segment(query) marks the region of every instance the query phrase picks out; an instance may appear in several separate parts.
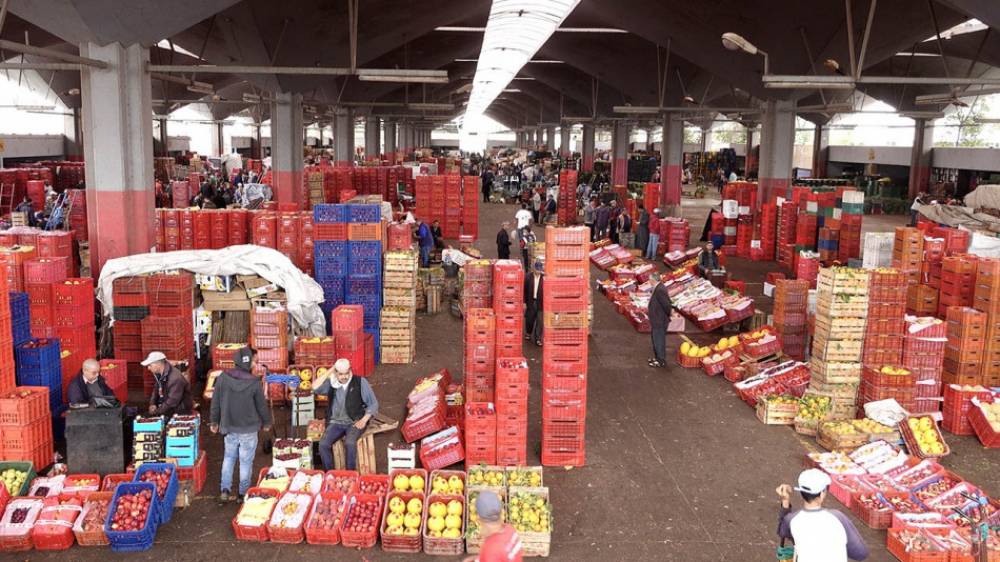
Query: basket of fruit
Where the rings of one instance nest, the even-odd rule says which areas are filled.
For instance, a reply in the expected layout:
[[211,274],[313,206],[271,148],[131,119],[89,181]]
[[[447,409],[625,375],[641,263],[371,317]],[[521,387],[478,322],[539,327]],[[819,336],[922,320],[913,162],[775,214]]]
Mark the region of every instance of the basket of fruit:
[[759,358],[774,354],[781,350],[781,341],[773,331],[769,327],[765,327],[757,331],[741,335],[740,339],[743,345],[743,353],[752,358]]
[[304,539],[304,524],[306,516],[309,513],[313,498],[309,493],[286,492],[280,496],[267,525],[267,529],[270,541],[275,543],[292,544],[301,543]]
[[333,491],[323,491],[316,496],[305,526],[305,539],[308,544],[319,545],[334,545],[340,543],[340,526],[346,504],[346,495],[342,493]]
[[819,422],[825,420],[829,414],[832,406],[832,400],[830,396],[807,392],[800,400],[799,408],[793,421],[793,425],[796,432],[805,435],[817,435],[819,426]]
[[235,535],[238,540],[261,542],[265,542],[269,539],[267,524],[281,492],[275,489],[269,488],[254,487],[247,491],[244,502],[232,523]]
[[161,525],[170,521],[179,488],[179,480],[175,465],[167,463],[143,463],[136,471],[133,482],[147,482],[155,484],[158,502],[157,517],[158,515],[157,525]]
[[36,475],[31,462],[13,461],[8,461],[4,462],[0,462],[0,476],[10,496],[19,496],[26,495],[32,481]]
[[875,491],[863,491],[853,495],[851,511],[863,522],[872,529],[885,529],[889,527],[893,510],[892,506],[888,502],[883,500],[882,493]]
[[393,491],[402,492],[411,491],[426,495],[426,491],[427,471],[423,469],[394,469],[389,472],[389,482]]
[[280,493],[287,490],[296,471],[296,470],[273,466],[271,467],[264,467],[260,472],[257,487],[272,489]]
[[718,352],[706,357],[702,358],[701,365],[707,376],[714,376],[723,372],[726,367],[731,366],[735,366],[739,361],[739,357],[731,351],[727,350],[726,351]]
[[700,367],[702,358],[707,357],[711,352],[711,348],[698,346],[688,341],[683,341],[678,351],[677,361],[680,366],[686,368],[696,368]]
[[152,547],[159,519],[158,511],[160,502],[156,499],[157,493],[156,484],[149,482],[120,483],[116,488],[111,501],[104,529],[112,550],[116,552],[138,552],[147,550]]
[[460,495],[441,495],[431,494],[427,500],[427,507],[423,523],[423,549],[425,553],[435,555],[449,555],[453,556],[462,554],[464,547],[462,538],[464,534],[464,516],[465,510],[464,497]]
[[851,509],[853,502],[853,495],[867,489],[863,481],[853,474],[835,474],[831,476],[831,483],[829,487],[830,494],[844,505],[846,509]]
[[288,491],[308,494],[313,496],[323,490],[326,477],[325,471],[315,470],[297,470],[289,483]]
[[435,470],[430,473],[431,489],[430,494],[453,495],[460,495],[464,497],[465,484],[467,475],[465,471],[457,470]]
[[502,487],[471,486],[467,488],[466,503],[466,515],[465,528],[466,552],[474,554],[479,552],[483,539],[480,533],[480,524],[478,516],[476,512],[476,501],[479,494],[483,491],[490,491],[496,494],[501,503],[501,521],[506,521],[506,489]]
[[109,506],[114,493],[109,491],[95,492],[88,495],[84,503],[80,515],[75,521],[72,529],[78,544],[82,546],[104,546],[110,544],[104,530],[104,523],[107,517]]
[[950,450],[933,419],[929,416],[923,415],[909,416],[899,424],[900,430],[904,441],[911,454],[920,458],[940,458],[950,454]]
[[360,494],[365,494],[374,495],[384,499],[389,489],[389,479],[388,475],[382,474],[369,474],[359,476],[357,489]]
[[522,540],[523,551],[525,556],[549,556],[552,527],[552,515],[549,500],[548,487],[509,487],[508,492],[508,500],[507,505],[509,522],[514,526]]
[[539,466],[513,466],[507,468],[506,480],[507,486],[534,487],[539,487],[543,486],[543,467]]
[[912,489],[912,493],[915,498],[925,506],[935,499],[962,483],[961,477],[945,470],[919,484]]
[[31,530],[43,506],[43,500],[34,498],[14,498],[8,503],[0,520],[0,552],[14,552],[30,550],[33,546],[31,540]]
[[120,473],[108,474],[103,478],[100,491],[104,491],[113,492],[119,483],[132,482],[135,474],[132,471],[127,473]]
[[76,494],[85,497],[93,492],[97,492],[101,485],[101,478],[99,474],[78,474],[76,475],[68,475],[64,481],[63,488],[61,493],[66,494]]
[[420,492],[404,492],[395,490],[388,493],[384,511],[381,532],[382,550],[387,552],[414,553],[421,552],[421,527],[424,509],[424,494]]
[[370,548],[374,546],[378,539],[382,511],[382,499],[378,496],[363,494],[356,494],[348,497],[343,524],[341,530],[341,542],[345,547]]
[[324,492],[338,492],[342,494],[350,494],[358,491],[359,472],[351,470],[329,470],[325,474],[322,490]]
[[758,420],[767,425],[792,425],[798,412],[800,400],[791,396],[783,395],[772,395],[759,398],[756,407],[756,413]]
[[817,443],[828,450],[833,451],[849,451],[855,449],[868,442],[868,436],[862,432],[858,431],[850,421],[826,421],[819,424],[817,435]]
[[506,472],[505,467],[489,465],[478,465],[467,468],[467,486],[507,487]]
[[889,552],[902,562],[947,562],[949,558],[949,552],[931,533],[923,529],[889,529],[886,546]]
[[944,471],[944,468],[933,459],[924,459],[904,466],[889,472],[888,475],[892,480],[898,489],[906,491],[912,490],[931,478],[938,475]]
[[1000,448],[1000,402],[984,403],[974,404],[970,410],[968,416],[969,420],[974,432],[984,447],[991,448]]

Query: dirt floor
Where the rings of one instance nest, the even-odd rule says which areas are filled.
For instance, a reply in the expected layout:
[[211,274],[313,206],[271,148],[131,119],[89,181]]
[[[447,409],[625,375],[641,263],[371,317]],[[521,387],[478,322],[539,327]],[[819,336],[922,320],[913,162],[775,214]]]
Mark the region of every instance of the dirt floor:
[[[652,352],[648,335],[640,334],[595,290],[595,320],[590,349],[587,467],[569,470],[548,467],[544,481],[550,489],[555,518],[551,560],[587,560],[774,561],[777,502],[773,491],[779,483],[792,483],[802,467],[805,453],[816,447],[814,440],[796,435],[790,428],[761,425],[724,379],[677,367],[655,370],[645,365]],[[388,555],[377,548],[363,551],[296,545],[254,544],[235,541],[230,522],[236,511],[236,505],[217,506],[222,439],[212,436],[206,439],[209,462],[209,482],[192,506],[180,512],[158,533],[155,546],[150,552],[126,555],[131,560],[205,560],[246,556],[256,561],[310,559],[365,560],[431,560],[430,555]],[[415,363],[403,366],[379,366],[371,379],[385,414],[402,419],[404,398],[417,377],[446,367],[458,378],[461,374],[463,344],[461,321],[445,311],[432,317],[418,316],[418,351]],[[974,437],[945,436],[954,451],[943,464],[996,496],[1000,493],[999,453],[985,451]],[[538,464],[540,436],[540,348],[527,344],[524,350],[532,366],[531,423],[529,430],[529,464]],[[481,248],[487,256],[496,256],[492,240],[502,220],[513,218],[514,206],[481,205]],[[66,553],[30,552],[7,560],[98,560],[126,557],[100,549],[77,547]],[[761,280],[776,264],[733,259],[729,265],[736,278],[747,280],[750,294],[761,297]],[[711,200],[685,200],[684,212],[692,222],[693,239],[698,239]],[[884,548],[885,534],[857,523],[877,562],[895,559]],[[865,230],[887,231],[903,222],[902,217],[865,217]],[[399,433],[389,433],[376,440],[379,451]],[[670,335],[667,352],[675,353],[681,339]],[[705,342],[712,338],[693,329],[688,336]],[[258,455],[255,470],[267,464],[267,459]],[[770,309],[769,299],[760,298],[760,308]],[[384,470],[384,455],[379,456],[379,467]],[[842,508],[830,497],[830,507]],[[605,275],[594,269],[594,279]]]

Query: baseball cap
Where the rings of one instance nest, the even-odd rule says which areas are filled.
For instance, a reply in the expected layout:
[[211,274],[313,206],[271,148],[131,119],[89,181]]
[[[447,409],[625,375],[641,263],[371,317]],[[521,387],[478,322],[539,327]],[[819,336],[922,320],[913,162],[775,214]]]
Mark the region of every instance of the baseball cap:
[[341,358],[336,361],[334,365],[334,370],[338,373],[342,374],[350,372],[351,368],[351,364],[349,360],[345,358]]
[[253,353],[251,349],[247,347],[243,347],[236,351],[234,355],[234,362],[236,367],[249,372],[251,368]]
[[476,513],[481,520],[491,522],[500,520],[502,507],[499,498],[494,492],[486,490],[481,492],[478,496],[475,503]]
[[142,366],[148,366],[156,362],[166,360],[167,358],[163,353],[158,351],[154,351],[149,354],[141,363]]
[[811,494],[818,494],[827,489],[831,482],[829,475],[818,469],[809,469],[802,472],[798,478],[798,485],[794,488],[796,491],[805,492]]

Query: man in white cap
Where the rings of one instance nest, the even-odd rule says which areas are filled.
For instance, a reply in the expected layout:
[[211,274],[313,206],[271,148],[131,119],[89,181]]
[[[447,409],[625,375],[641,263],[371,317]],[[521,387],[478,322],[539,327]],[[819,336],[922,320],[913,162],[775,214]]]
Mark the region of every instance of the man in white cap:
[[334,376],[330,377],[328,372],[318,377],[314,383],[314,394],[327,396],[326,429],[319,443],[320,454],[325,470],[334,470],[332,448],[339,439],[343,438],[346,452],[346,470],[356,470],[357,443],[370,419],[378,413],[378,402],[368,381],[361,377],[353,376],[350,361],[345,358],[336,360],[333,368]]
[[799,474],[798,485],[793,489],[800,492],[804,502],[803,509],[791,512],[791,486],[784,483],[775,490],[781,501],[778,535],[782,540],[793,539],[795,547],[795,557],[798,562],[845,562],[849,559],[861,561],[868,557],[869,551],[850,519],[839,511],[824,509],[822,505],[832,479],[820,469],[808,469]]
[[186,377],[168,361],[167,357],[161,352],[151,352],[141,364],[151,372],[154,378],[154,386],[150,401],[148,412],[152,415],[161,415],[170,417],[175,414],[188,415],[193,414],[193,399],[190,385]]

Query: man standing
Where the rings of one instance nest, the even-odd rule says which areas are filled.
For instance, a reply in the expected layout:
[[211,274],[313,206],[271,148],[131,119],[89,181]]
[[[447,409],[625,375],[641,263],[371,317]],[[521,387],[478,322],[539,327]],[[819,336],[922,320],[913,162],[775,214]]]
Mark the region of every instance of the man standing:
[[184,415],[190,415],[193,411],[193,400],[189,382],[184,375],[171,364],[162,352],[151,352],[141,364],[151,372],[154,378],[154,386],[148,409],[149,414],[170,417],[175,414]]
[[610,203],[609,220],[609,237],[614,244],[618,244],[620,243],[618,227],[618,220],[621,210],[617,205],[617,201],[613,199]]
[[595,211],[595,239],[600,240],[608,237],[608,230],[610,222],[610,210],[602,200]]
[[545,211],[545,222],[548,223],[553,221],[552,217],[555,217],[557,214],[557,205],[555,200],[552,195],[549,195],[547,201]]
[[531,274],[525,276],[524,298],[525,306],[525,339],[533,341],[538,346],[542,346],[543,309],[544,293],[543,288],[544,284],[543,275],[544,265],[539,259],[535,263]]
[[497,251],[498,259],[510,259],[510,250],[511,242],[508,230],[510,228],[510,224],[508,221],[504,221],[496,237]]
[[434,245],[434,239],[430,228],[423,219],[417,218],[418,227],[415,234],[418,240],[421,267],[429,267],[430,263],[430,253],[431,249]]
[[650,322],[654,357],[648,360],[649,367],[666,367],[666,330],[670,321],[672,306],[666,286],[662,284],[659,272],[653,272],[648,279],[655,284],[650,297],[647,314]]
[[521,230],[530,225],[532,220],[532,214],[527,208],[527,204],[522,203],[521,208],[516,212],[515,217],[517,229]]
[[434,243],[434,247],[439,250],[444,248],[443,236],[439,221],[437,220],[433,220],[431,228],[431,234],[433,238]]
[[218,378],[215,384],[210,413],[210,428],[213,433],[222,433],[224,437],[224,454],[221,473],[220,502],[230,501],[234,466],[238,458],[240,465],[237,501],[241,502],[251,484],[252,466],[258,444],[258,432],[262,429],[267,431],[272,423],[260,378],[252,374],[257,359],[255,350],[245,347],[236,352],[234,358],[235,368],[225,370]]
[[793,539],[795,547],[795,558],[800,562],[845,562],[849,559],[863,561],[868,557],[869,551],[852,522],[839,511],[824,509],[822,505],[831,481],[829,475],[818,469],[808,469],[799,474],[798,485],[794,490],[799,491],[804,501],[803,509],[792,512],[790,496],[793,488],[785,483],[775,490],[781,501],[778,535],[782,540]]
[[95,359],[91,358],[84,361],[80,372],[70,383],[67,390],[67,396],[69,404],[89,404],[92,398],[114,398],[113,390],[108,386],[103,376],[100,375],[100,363]]
[[497,494],[489,490],[484,490],[479,493],[475,503],[476,514],[480,522],[480,535],[483,539],[482,545],[478,554],[467,558],[462,562],[523,562],[523,548],[521,540],[516,530],[511,525],[502,523],[502,505]]
[[356,470],[357,443],[368,423],[378,412],[379,404],[367,380],[363,378],[353,376],[349,359],[341,358],[333,366],[334,375],[331,379],[328,373],[317,378],[315,382],[314,393],[327,396],[328,402],[326,417],[326,429],[319,443],[320,454],[325,470],[334,470],[332,448],[335,442],[343,438],[346,452],[346,470]]
[[590,241],[593,242],[595,234],[594,222],[595,218],[595,209],[596,201],[589,200],[584,202],[583,215],[583,220],[584,224],[589,230]]
[[542,197],[538,189],[533,189],[532,200],[532,209],[533,221],[537,224],[541,224]]
[[649,212],[645,209],[643,201],[637,203],[639,211],[639,217],[636,230],[636,234],[635,247],[645,254],[648,246],[648,242],[650,231],[650,217]]
[[536,238],[529,224],[519,231],[520,234],[519,239],[520,247],[522,254],[522,261],[525,269],[527,270],[529,263],[530,245],[536,241]]
[[645,254],[645,258],[649,260],[655,260],[657,256],[660,236],[660,226],[659,209],[655,209],[649,219],[649,239]]
[[485,166],[482,173],[481,180],[481,188],[484,204],[489,202],[494,180],[494,174],[492,170],[489,166]]

